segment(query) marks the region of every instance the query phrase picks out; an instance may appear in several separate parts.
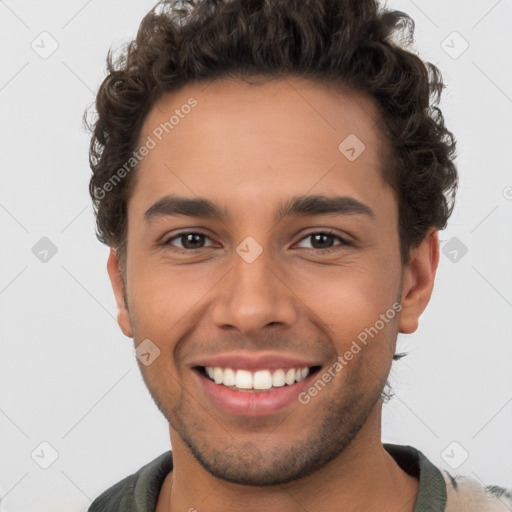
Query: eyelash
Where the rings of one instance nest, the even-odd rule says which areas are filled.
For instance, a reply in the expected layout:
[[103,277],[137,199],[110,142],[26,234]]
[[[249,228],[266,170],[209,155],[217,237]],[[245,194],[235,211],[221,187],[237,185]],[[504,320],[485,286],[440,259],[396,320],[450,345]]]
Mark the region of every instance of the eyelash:
[[[189,252],[199,251],[208,247],[203,247],[195,249],[186,249],[172,246],[171,242],[174,240],[191,234],[196,235],[201,235],[207,238],[211,238],[206,234],[199,231],[186,231],[173,236],[164,241],[162,245],[165,247],[171,247],[171,250]],[[353,244],[328,229],[323,231],[316,231],[308,233],[299,240],[299,243],[306,239],[319,234],[332,236],[341,242],[338,246],[352,246]],[[335,250],[337,246],[334,247],[323,249],[312,248],[308,250],[318,253],[323,253],[321,254],[329,253]]]

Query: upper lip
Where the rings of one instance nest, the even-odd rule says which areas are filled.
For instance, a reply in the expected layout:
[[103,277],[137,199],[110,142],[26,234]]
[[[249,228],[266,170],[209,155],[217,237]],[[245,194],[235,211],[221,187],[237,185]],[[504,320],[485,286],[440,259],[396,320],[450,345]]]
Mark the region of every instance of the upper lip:
[[292,369],[303,368],[322,365],[318,361],[308,360],[294,356],[288,356],[277,353],[265,353],[231,352],[208,357],[194,361],[190,366],[193,367],[201,366],[206,367],[214,367],[251,370],[253,371],[261,369]]

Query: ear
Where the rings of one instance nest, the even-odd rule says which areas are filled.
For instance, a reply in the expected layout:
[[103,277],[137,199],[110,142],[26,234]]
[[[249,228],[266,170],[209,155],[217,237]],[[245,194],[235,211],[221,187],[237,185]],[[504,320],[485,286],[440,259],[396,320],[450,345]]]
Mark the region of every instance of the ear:
[[407,334],[410,334],[416,331],[418,326],[418,319],[425,309],[430,299],[432,293],[434,282],[439,260],[439,244],[438,231],[434,228],[430,228],[419,246],[411,250],[411,256],[409,264],[405,268],[403,274],[401,302],[402,306],[399,323],[399,332]]
[[111,247],[107,263],[107,268],[117,305],[117,320],[120,327],[125,336],[132,338],[133,337],[131,321],[125,302],[125,288],[121,273],[119,269],[117,256],[115,250]]

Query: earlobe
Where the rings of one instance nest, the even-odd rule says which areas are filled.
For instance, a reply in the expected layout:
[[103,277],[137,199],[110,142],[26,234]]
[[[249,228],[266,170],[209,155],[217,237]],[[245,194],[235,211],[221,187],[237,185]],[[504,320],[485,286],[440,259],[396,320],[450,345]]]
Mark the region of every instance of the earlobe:
[[399,323],[399,332],[406,334],[410,334],[416,331],[418,326],[418,319],[425,309],[430,299],[432,292],[436,273],[439,261],[439,245],[438,232],[435,228],[431,228],[427,233],[420,245],[416,248],[412,249],[410,263],[404,268],[402,287],[401,303],[402,307]]
[[120,327],[125,336],[131,338],[133,337],[131,321],[125,302],[125,286],[118,264],[118,259],[115,250],[111,247],[107,263],[107,269],[115,297],[117,308],[117,320]]

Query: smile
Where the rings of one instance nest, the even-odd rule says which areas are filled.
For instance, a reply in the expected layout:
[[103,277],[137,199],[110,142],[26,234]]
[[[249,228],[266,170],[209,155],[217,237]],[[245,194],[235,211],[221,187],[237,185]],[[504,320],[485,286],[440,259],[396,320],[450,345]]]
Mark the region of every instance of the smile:
[[298,396],[308,384],[310,378],[320,370],[321,366],[290,368],[279,368],[250,370],[216,366],[194,366],[193,373],[199,381],[200,388],[206,395],[213,405],[226,413],[238,416],[262,416],[274,414],[298,403]]
[[268,390],[274,388],[279,388],[285,386],[289,386],[302,381],[307,378],[310,374],[315,372],[320,367],[312,367],[281,369],[262,369],[254,372],[247,370],[206,366],[208,367],[197,367],[206,377],[217,384],[222,385],[237,390]]

